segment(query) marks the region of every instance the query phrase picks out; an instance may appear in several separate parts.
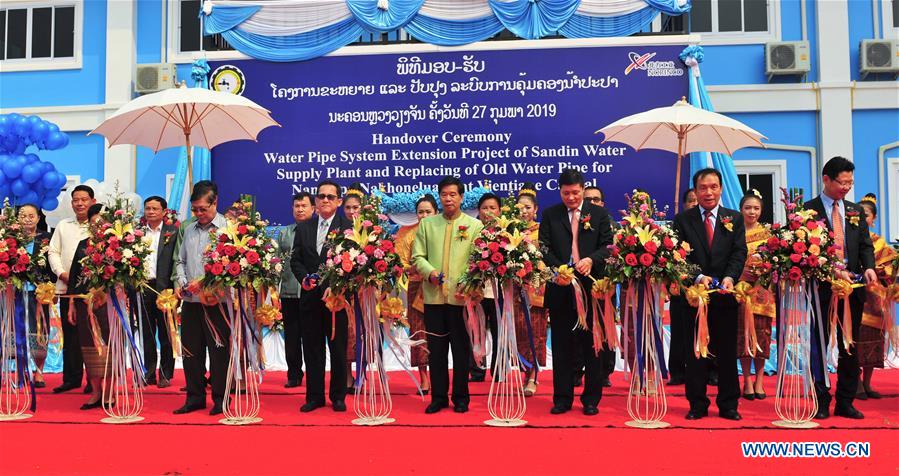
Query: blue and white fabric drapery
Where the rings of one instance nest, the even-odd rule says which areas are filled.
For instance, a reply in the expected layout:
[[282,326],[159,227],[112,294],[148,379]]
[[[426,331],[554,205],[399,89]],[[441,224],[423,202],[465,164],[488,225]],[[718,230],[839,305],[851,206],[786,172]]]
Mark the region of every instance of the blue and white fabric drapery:
[[[181,147],[172,187],[167,201],[170,208],[179,212],[179,216],[183,221],[187,216],[189,201],[189,197],[193,184],[189,184],[187,170],[188,164],[186,147]],[[210,151],[204,148],[192,147],[192,175],[194,181],[211,179],[211,170]],[[208,77],[210,70],[206,60],[201,59],[194,62],[191,71],[192,87],[208,89]]]
[[251,57],[271,61],[300,61],[324,55],[353,42],[366,33],[385,33],[401,28],[420,41],[442,46],[457,46],[488,39],[505,29],[524,39],[536,39],[556,34],[571,38],[625,36],[644,30],[659,13],[679,15],[690,11],[690,0],[276,0],[206,0],[201,13],[205,34],[220,34],[237,50]]
[[[716,169],[722,174],[723,184],[723,190],[720,203],[727,208],[738,210],[740,201],[743,195],[743,189],[738,179],[733,160],[730,156],[722,153],[696,152],[690,154],[691,175],[701,169],[711,167]],[[703,61],[704,55],[702,47],[698,46],[689,46],[682,51],[680,58],[691,70],[689,77],[689,101],[693,106],[710,111],[714,111],[707,91],[700,73],[699,64]]]

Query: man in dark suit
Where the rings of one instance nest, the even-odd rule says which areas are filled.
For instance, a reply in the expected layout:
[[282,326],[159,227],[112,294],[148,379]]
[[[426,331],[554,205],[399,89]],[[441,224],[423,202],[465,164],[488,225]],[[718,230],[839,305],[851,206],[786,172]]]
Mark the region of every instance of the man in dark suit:
[[[283,315],[285,350],[285,358],[288,366],[286,388],[292,388],[301,386],[304,374],[302,368],[303,362],[303,356],[301,330],[300,285],[290,268],[286,267],[281,273],[280,294]],[[291,254],[297,225],[310,219],[314,210],[312,195],[308,192],[301,192],[293,196],[293,213],[294,223],[283,226],[278,237],[278,245],[281,250]]]
[[[326,260],[328,248],[326,236],[332,231],[341,231],[349,228],[353,225],[347,218],[337,212],[342,203],[340,186],[332,181],[326,180],[319,183],[315,197],[316,215],[307,221],[297,224],[291,256],[291,270],[302,286],[299,300],[302,311],[301,331],[306,369],[307,382],[306,403],[300,407],[300,412],[310,412],[325,405],[324,383],[325,367],[325,342],[326,338],[330,356],[331,375],[329,395],[334,411],[346,411],[345,399],[346,393],[346,356],[348,323],[346,311],[337,312],[332,323],[332,315],[323,302],[324,289],[314,284],[309,276],[318,273],[320,264]],[[336,331],[332,340],[332,328]]]
[[[615,369],[617,352],[609,348],[608,344],[604,344],[602,352],[603,356],[603,387],[612,387],[610,377]],[[605,209],[604,192],[597,186],[586,186],[584,194],[585,200]],[[583,360],[583,356],[578,356],[575,366],[575,387],[582,381],[584,365]],[[621,226],[619,222],[610,216],[610,224],[612,228],[613,236],[616,230]],[[613,298],[614,304],[617,308],[617,292]]]
[[[559,183],[562,203],[548,208],[543,213],[539,231],[539,241],[546,250],[544,261],[547,265],[554,268],[570,262],[575,269],[579,280],[586,291],[587,327],[592,326],[591,281],[588,276],[601,277],[605,271],[605,261],[609,254],[608,246],[613,242],[609,215],[605,210],[584,199],[584,175],[576,169],[565,169],[560,176]],[[574,376],[577,352],[580,351],[584,358],[585,372],[584,388],[581,399],[584,415],[596,415],[602,394],[602,383],[604,375],[602,353],[597,354],[593,346],[591,330],[574,329],[578,319],[573,287],[548,283],[545,292],[545,303],[551,316],[553,371],[553,406],[550,413],[559,414],[570,411],[574,397]]]
[[[165,212],[167,208],[166,200],[158,196],[151,196],[144,201],[145,236],[150,239],[152,252],[146,262],[149,280],[147,285],[156,291],[143,290],[143,299],[145,304],[142,340],[146,373],[145,378],[147,385],[155,384],[160,388],[167,388],[173,375],[175,362],[166,319],[162,311],[158,309],[156,304],[158,293],[173,287],[171,278],[174,263],[175,235],[177,229],[173,223],[164,223]],[[157,360],[157,338],[159,345],[159,379],[156,374]]]
[[[844,262],[846,270],[837,270],[835,278],[853,281],[856,276],[863,275],[866,283],[870,284],[878,280],[875,271],[874,250],[862,207],[844,199],[854,184],[854,163],[842,157],[834,157],[825,164],[823,170],[823,193],[805,204],[805,208],[816,211],[817,218],[826,220],[828,228],[833,234],[838,255]],[[829,381],[821,354],[830,338],[827,320],[832,293],[830,283],[818,283],[822,315],[813,320],[811,334],[811,362],[818,402],[818,412],[814,418],[821,419],[828,418],[831,398],[829,391]],[[842,328],[838,328],[837,340],[839,348],[837,388],[834,415],[855,419],[864,419],[863,414],[852,406],[859,380],[858,354],[854,344],[847,351],[842,344]],[[862,313],[866,296],[865,288],[855,288],[849,298],[853,336],[859,336]],[[838,308],[839,318],[843,319],[844,306]],[[826,340],[821,342],[822,334]]]
[[[721,173],[711,168],[698,171],[693,178],[693,186],[699,202],[699,206],[683,211],[674,218],[674,228],[680,240],[688,243],[692,250],[686,259],[700,268],[700,272],[692,282],[712,287],[715,281],[719,281],[722,292],[712,294],[708,305],[709,341],[709,353],[719,362],[718,391],[716,402],[721,417],[731,420],[741,420],[738,410],[739,384],[736,366],[737,303],[732,291],[742,273],[747,255],[744,224],[740,212],[720,207],[720,198],[723,191]],[[695,336],[692,330],[687,341],[691,344],[686,354],[686,396],[690,404],[690,409],[686,416],[687,420],[695,420],[707,416],[710,402],[706,394],[710,359],[698,357],[693,352]],[[684,313],[691,330],[695,328],[696,309],[685,304]]]

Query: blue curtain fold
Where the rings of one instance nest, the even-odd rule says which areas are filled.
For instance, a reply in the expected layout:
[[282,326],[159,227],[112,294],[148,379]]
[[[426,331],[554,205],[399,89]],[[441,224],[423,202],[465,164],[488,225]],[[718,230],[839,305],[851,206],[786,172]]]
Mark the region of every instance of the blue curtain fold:
[[242,23],[247,20],[260,10],[262,6],[229,6],[227,7],[216,7],[211,15],[205,15],[201,8],[199,15],[204,21],[204,30],[206,35],[221,33],[235,28]]
[[302,61],[325,55],[357,40],[366,31],[354,18],[349,18],[343,21],[312,31],[294,35],[284,36],[264,36],[237,29],[232,29],[221,33],[229,44],[239,51],[254,58],[275,62]]
[[388,32],[402,27],[415,17],[425,0],[390,0],[388,8],[384,10],[377,6],[377,0],[347,0],[346,4],[353,15],[366,29],[377,32]]
[[598,37],[627,36],[641,31],[652,22],[659,13],[656,9],[648,7],[625,15],[614,17],[594,17],[577,14],[572,15],[568,22],[559,29],[560,34],[569,38],[587,38]]
[[644,0],[649,6],[669,15],[676,16],[681,15],[690,11],[692,4],[692,0],[687,0],[683,5],[679,5],[677,0]]
[[[743,194],[743,189],[738,179],[733,160],[729,155],[718,153],[695,152],[690,154],[691,175],[708,166],[708,156],[711,155],[711,166],[722,174],[723,184],[721,203],[724,207],[737,210]],[[701,75],[697,75],[688,71],[689,81],[689,100],[692,105],[708,111],[714,111],[710,98]],[[701,46],[688,46],[680,55],[682,61],[687,62],[689,58],[695,59],[700,64],[705,57]]]
[[479,19],[464,21],[444,20],[417,14],[406,26],[405,30],[412,36],[420,41],[441,46],[458,46],[485,40],[501,32],[505,26],[494,16],[484,17]]
[[518,0],[511,2],[501,2],[497,0],[490,0],[489,4],[495,15],[506,28],[517,36],[527,39],[538,39],[555,33],[568,21],[575,12],[580,4],[580,0]]
[[265,36],[247,32],[237,27],[259,11],[262,5],[246,6],[217,5],[204,19],[204,33],[209,34],[220,34],[237,50],[251,57],[269,61],[301,61],[321,56],[354,42],[366,32],[386,32],[404,28],[413,37],[421,41],[441,46],[459,46],[487,39],[499,33],[505,28],[521,38],[536,39],[557,33],[570,38],[625,36],[644,30],[660,12],[672,15],[679,15],[690,11],[691,2],[687,0],[682,6],[678,0],[646,0],[647,7],[637,11],[617,16],[595,17],[576,13],[581,0],[516,0],[509,2],[488,0],[493,14],[482,18],[459,20],[450,20],[426,16],[418,13],[425,0],[392,0],[383,8],[378,8],[378,0],[345,0],[352,16],[346,20],[311,31],[289,36]]

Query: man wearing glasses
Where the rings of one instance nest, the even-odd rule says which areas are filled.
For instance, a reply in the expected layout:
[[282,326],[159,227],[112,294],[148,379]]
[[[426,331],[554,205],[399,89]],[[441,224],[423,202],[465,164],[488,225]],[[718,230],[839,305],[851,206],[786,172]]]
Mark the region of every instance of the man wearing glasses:
[[216,299],[203,293],[200,282],[205,273],[203,253],[209,243],[210,233],[226,225],[225,217],[217,212],[217,186],[211,181],[203,180],[195,183],[191,196],[191,211],[196,220],[184,226],[183,239],[176,253],[176,267],[175,294],[182,302],[182,315],[181,338],[184,351],[183,365],[186,382],[187,397],[185,404],[173,413],[182,414],[206,408],[206,355],[208,350],[213,404],[210,415],[222,414],[230,350],[229,344],[230,330]]
[[353,225],[347,218],[337,212],[342,203],[339,184],[329,180],[318,183],[315,199],[316,215],[304,222],[297,223],[291,256],[291,270],[301,284],[300,303],[302,317],[300,324],[306,368],[307,388],[305,404],[300,407],[300,412],[309,412],[325,406],[325,340],[331,356],[331,375],[329,395],[334,412],[346,411],[345,399],[346,393],[346,354],[348,325],[346,312],[342,311],[332,314],[326,307],[323,300],[324,291],[313,276],[318,272],[320,264],[326,260],[328,250],[327,235],[333,231],[344,231]]
[[[854,164],[846,158],[834,157],[825,164],[822,171],[823,190],[820,195],[805,204],[805,208],[817,211],[816,219],[825,219],[834,239],[837,255],[845,263],[845,269],[836,270],[834,278],[850,281],[863,281],[867,286],[878,281],[875,269],[874,250],[862,207],[844,199],[854,184]],[[830,314],[832,291],[830,283],[819,283],[821,313],[812,324],[811,355],[811,366],[817,394],[818,410],[815,419],[824,419],[830,416],[829,406],[831,399],[829,388],[829,378],[826,372],[826,348],[830,338],[827,318]],[[858,386],[859,373],[858,353],[853,343],[847,348],[842,344],[844,328],[838,327],[837,341],[839,349],[834,415],[854,419],[864,419],[863,414],[854,407],[853,403]],[[849,300],[852,334],[858,337],[866,294],[864,286],[852,290]],[[841,323],[846,308],[839,304],[837,310]]]

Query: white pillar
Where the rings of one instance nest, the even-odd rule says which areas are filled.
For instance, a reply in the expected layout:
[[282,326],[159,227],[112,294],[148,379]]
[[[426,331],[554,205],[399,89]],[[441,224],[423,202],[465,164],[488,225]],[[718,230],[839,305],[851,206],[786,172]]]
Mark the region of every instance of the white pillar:
[[[110,116],[119,107],[132,99],[133,83],[133,73],[136,62],[136,2],[117,0],[107,0],[106,74],[105,100],[106,104],[113,107],[107,110],[106,117]],[[134,192],[136,184],[136,147],[128,145],[119,145],[106,149],[104,161],[104,181],[111,185],[117,181],[122,192]]]
[[[822,165],[833,156],[842,156],[853,161],[852,95],[851,88],[850,63],[849,24],[848,5],[846,0],[829,0],[816,3],[817,23],[817,46],[820,98],[820,122],[819,153]],[[846,198],[853,199],[853,192]]]

